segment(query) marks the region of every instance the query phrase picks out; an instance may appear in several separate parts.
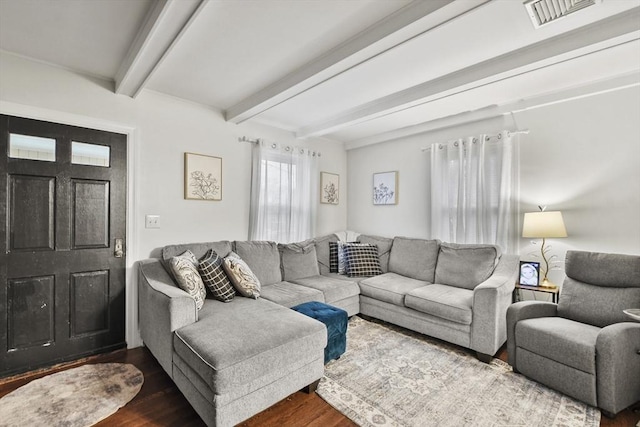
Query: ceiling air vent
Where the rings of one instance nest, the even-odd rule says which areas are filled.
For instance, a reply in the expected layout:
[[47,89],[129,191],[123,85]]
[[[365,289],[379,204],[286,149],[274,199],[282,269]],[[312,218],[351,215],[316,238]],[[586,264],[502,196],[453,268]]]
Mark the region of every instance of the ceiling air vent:
[[574,12],[596,4],[600,0],[526,0],[524,5],[535,27],[537,28],[547,24]]

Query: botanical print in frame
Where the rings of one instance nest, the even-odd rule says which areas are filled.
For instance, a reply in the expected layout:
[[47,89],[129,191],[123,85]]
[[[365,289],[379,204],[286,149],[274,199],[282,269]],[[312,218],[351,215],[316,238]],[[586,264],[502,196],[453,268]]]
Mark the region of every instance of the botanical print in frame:
[[373,175],[373,205],[394,205],[398,203],[398,172],[396,171],[389,172],[375,173]]
[[218,201],[222,200],[222,159],[217,157],[185,152],[184,155],[184,169],[185,173],[184,182],[184,198],[190,200],[201,200]]
[[320,201],[321,203],[338,205],[339,201],[339,175],[325,172],[321,172],[321,196]]

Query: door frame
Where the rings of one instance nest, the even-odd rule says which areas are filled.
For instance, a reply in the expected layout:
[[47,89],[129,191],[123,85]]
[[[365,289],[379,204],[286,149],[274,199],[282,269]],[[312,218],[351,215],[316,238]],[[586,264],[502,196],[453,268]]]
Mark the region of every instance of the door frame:
[[0,100],[0,114],[4,114],[32,119],[88,128],[127,135],[127,189],[126,240],[127,244],[125,255],[126,262],[125,293],[125,338],[128,348],[135,348],[143,345],[138,326],[138,310],[137,269],[135,264],[140,258],[138,252],[139,240],[137,221],[139,208],[136,202],[139,191],[138,186],[137,168],[139,153],[140,133],[137,127],[132,126],[97,118],[10,102]]

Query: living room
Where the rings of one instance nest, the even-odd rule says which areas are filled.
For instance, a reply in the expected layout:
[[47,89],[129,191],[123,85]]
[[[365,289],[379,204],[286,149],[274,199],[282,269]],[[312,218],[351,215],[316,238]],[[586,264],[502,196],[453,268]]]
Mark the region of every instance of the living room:
[[[423,74],[425,62],[401,64],[406,74],[399,74],[397,83],[387,67],[348,93],[332,87],[318,96],[311,88],[323,89],[322,75],[303,81],[303,87],[286,80],[299,98],[309,92],[310,101],[290,101],[284,90],[256,108],[264,109],[264,118],[228,120],[229,108],[285,77],[371,27],[405,7],[425,2],[339,2],[331,7],[318,1],[295,7],[285,1],[266,6],[250,1],[251,13],[241,14],[243,5],[227,10],[231,2],[138,2],[128,15],[124,2],[99,2],[103,10],[64,1],[54,6],[45,2],[0,0],[0,110],[2,114],[127,134],[126,342],[129,350],[142,345],[138,323],[136,262],[158,255],[159,248],[177,243],[248,239],[251,199],[252,144],[242,138],[307,148],[320,154],[317,170],[339,175],[339,204],[317,203],[314,237],[349,229],[369,235],[431,238],[428,175],[431,145],[470,136],[511,131],[519,150],[518,240],[516,250],[522,260],[535,260],[539,241],[520,237],[523,213],[538,211],[539,204],[563,213],[568,237],[550,240],[553,255],[563,261],[568,250],[640,255],[640,58],[638,13],[640,1],[603,1],[536,31],[521,1],[516,1],[520,15],[494,13],[506,2],[444,2],[423,16],[425,23],[415,17],[396,30],[446,34],[464,29],[464,36],[433,52],[442,75],[512,52],[526,63],[501,70],[499,60],[488,65],[495,68],[494,77],[477,77],[446,88],[446,80],[435,94],[421,94],[400,104],[355,117],[348,112],[409,88],[427,90],[438,74],[411,80],[411,67]],[[153,8],[160,33],[177,41],[163,51],[129,97],[126,86],[116,90],[119,69],[138,71],[138,65],[124,66],[127,54]],[[222,200],[213,202],[184,199],[184,153],[195,153],[222,158]],[[352,68],[354,73],[387,51],[378,44],[401,45],[417,35],[400,34],[402,41],[388,39],[380,31],[368,47],[381,50],[376,54],[353,51],[349,68],[336,58],[322,70],[327,84]],[[221,34],[202,32],[214,24],[229,32],[214,48],[225,57],[210,59],[204,72],[233,80],[215,82],[213,93],[206,93],[208,81],[190,73],[193,52],[206,52],[198,39],[207,33],[206,42]],[[374,173],[398,171],[398,204],[380,207],[371,203],[371,182]],[[528,24],[526,35],[475,28],[491,15],[491,25],[508,21],[521,28]],[[553,37],[547,57],[538,58],[526,47]],[[561,285],[565,276],[562,262],[548,273],[551,281]],[[561,35],[573,31],[586,42],[571,47]],[[146,228],[146,215],[158,215],[160,228]],[[126,15],[119,38],[108,36],[119,20]],[[513,46],[494,46],[495,40],[515,38]],[[289,123],[277,123],[281,111],[292,114]],[[425,109],[412,113],[425,118],[402,117],[403,110]],[[171,24],[160,19],[163,11],[178,20]],[[116,3],[114,17],[99,14],[111,10],[109,3]],[[242,88],[243,93],[223,93],[228,88]],[[222,104],[197,100],[209,96]],[[116,58],[101,69],[100,60]],[[100,29],[93,43],[90,29]],[[319,108],[295,108],[312,103]],[[192,92],[201,83],[203,94]],[[436,37],[432,44],[448,44]],[[428,26],[419,30],[410,26],[416,24]],[[460,57],[478,55],[466,62]],[[56,28],[69,27],[63,35]],[[253,78],[250,88],[241,86]],[[282,103],[281,110],[267,113]],[[137,52],[153,54],[141,47]]]

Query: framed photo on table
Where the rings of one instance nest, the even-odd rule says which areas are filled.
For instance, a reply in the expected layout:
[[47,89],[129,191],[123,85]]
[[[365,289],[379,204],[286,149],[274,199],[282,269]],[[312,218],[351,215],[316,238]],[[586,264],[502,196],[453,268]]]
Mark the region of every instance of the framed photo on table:
[[540,282],[539,274],[540,274],[540,262],[520,261],[520,265],[519,284],[527,286],[539,286]]

